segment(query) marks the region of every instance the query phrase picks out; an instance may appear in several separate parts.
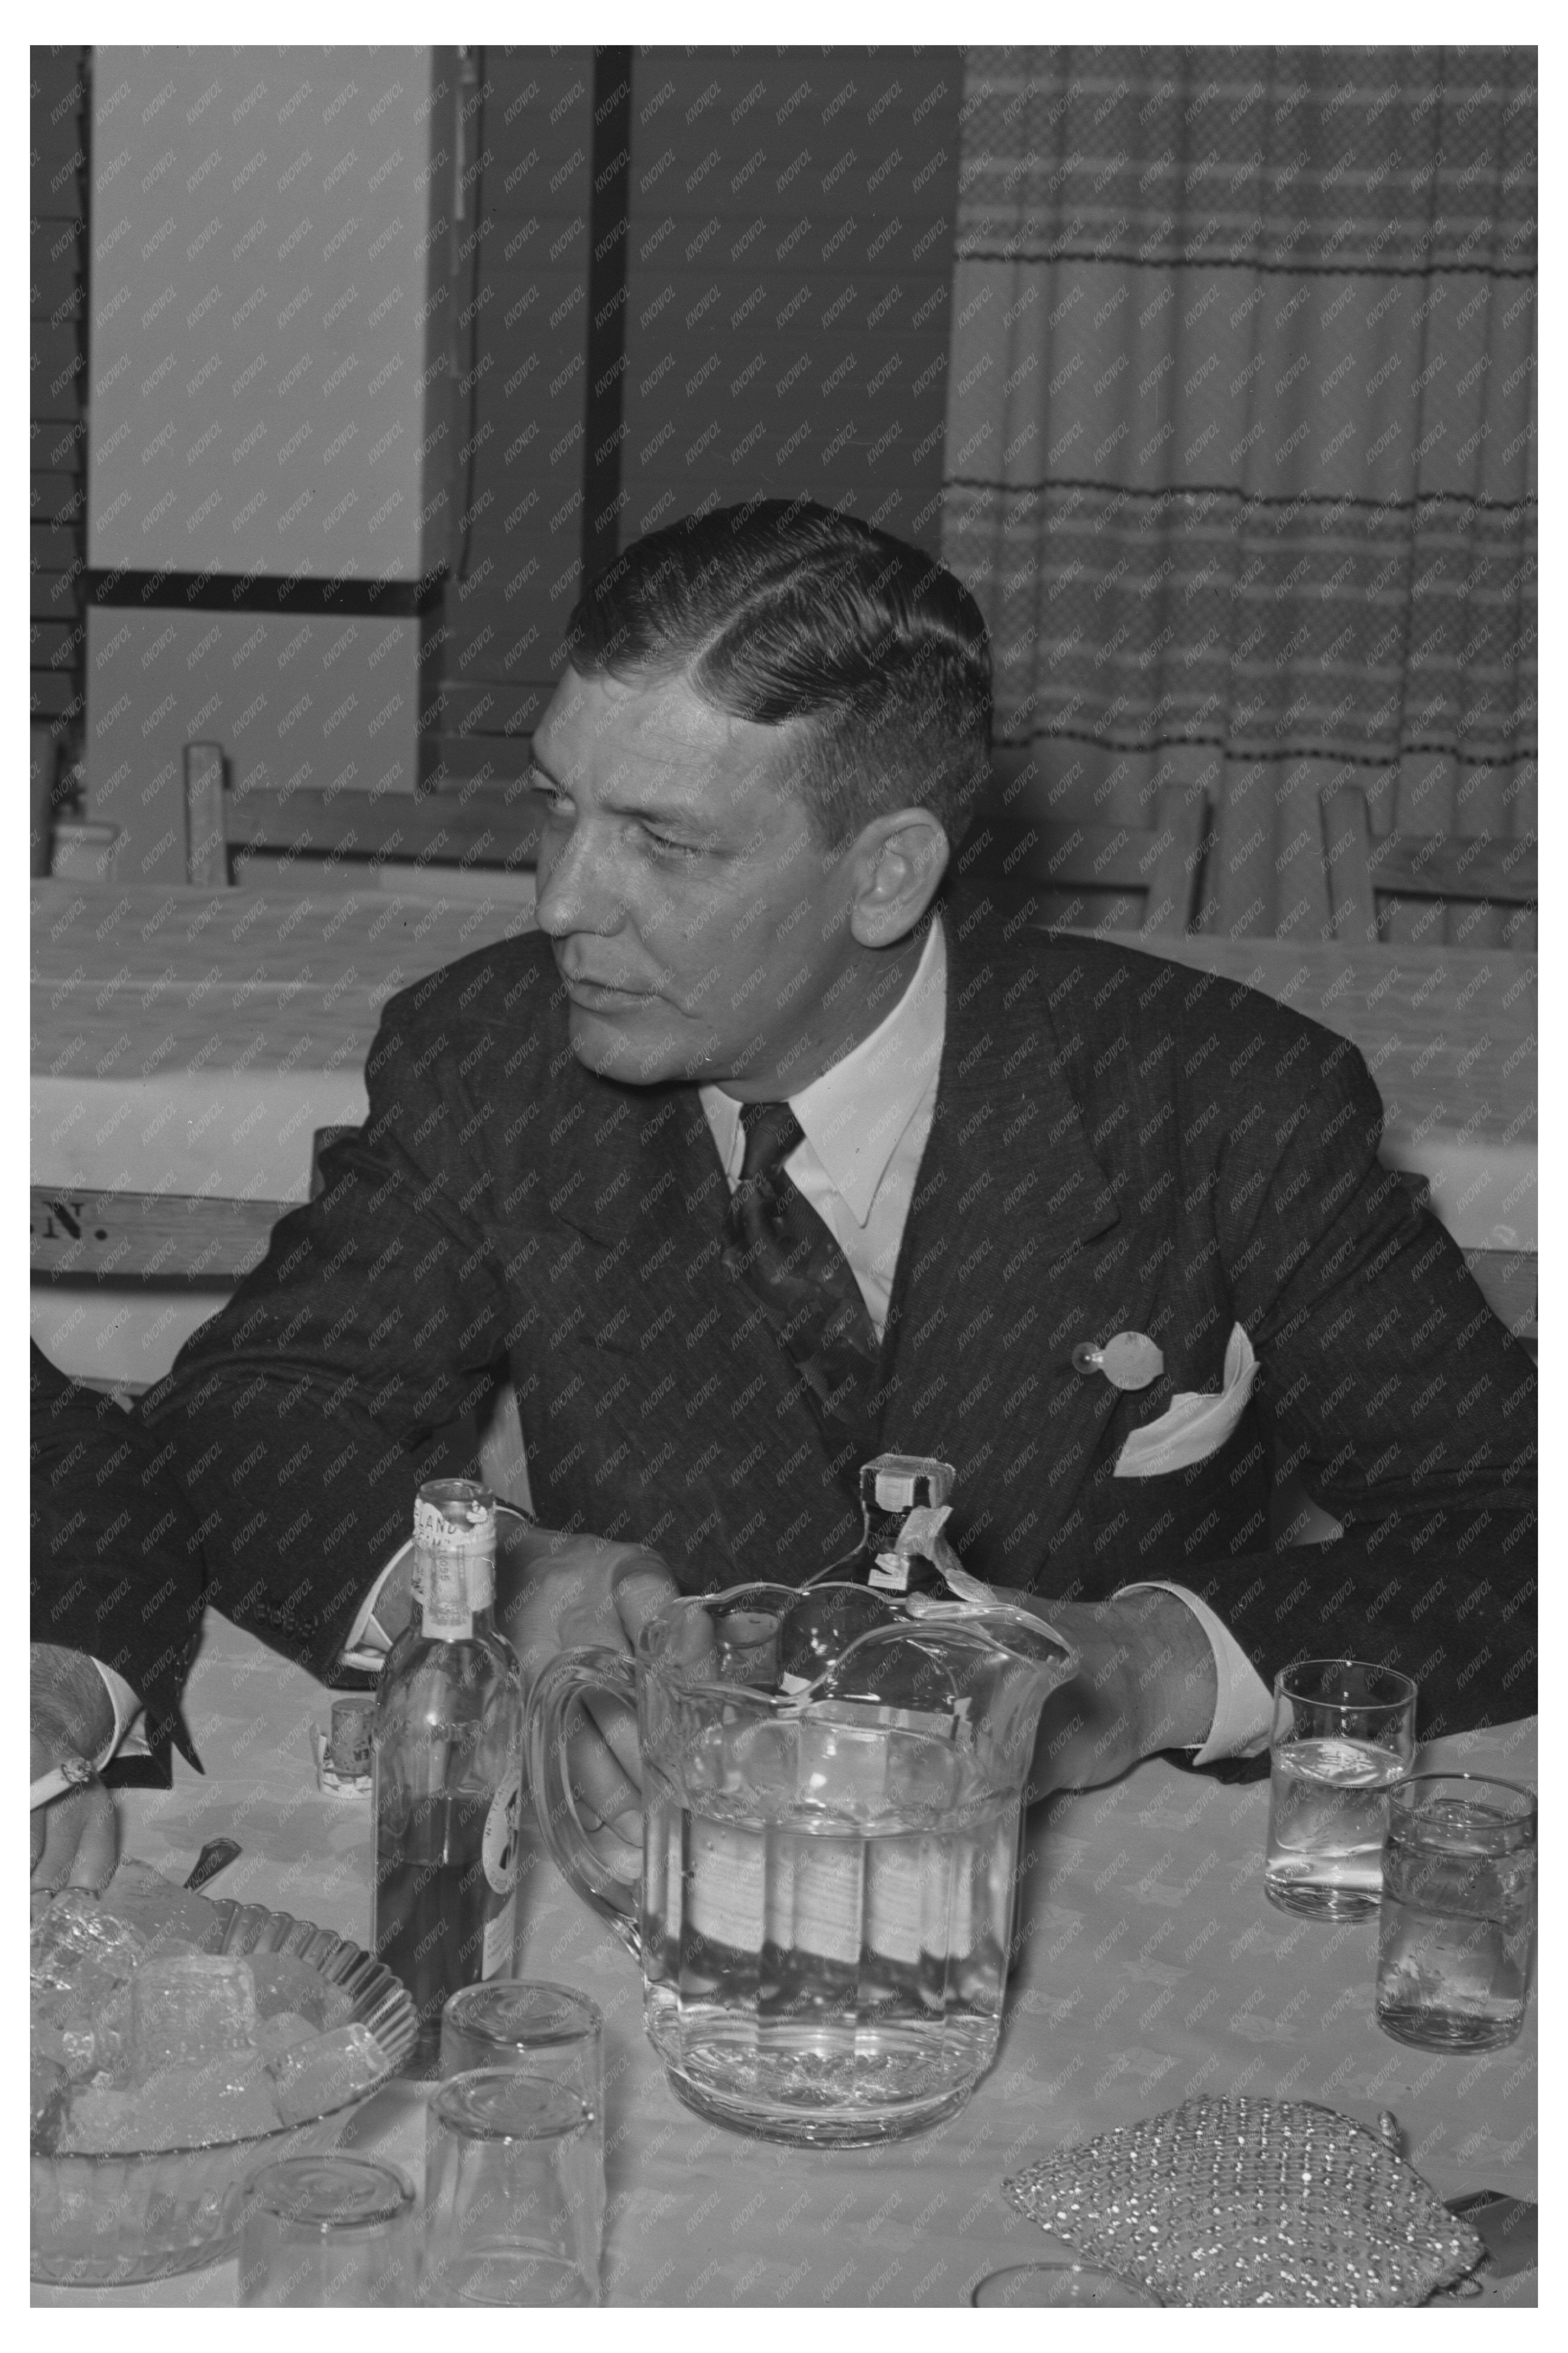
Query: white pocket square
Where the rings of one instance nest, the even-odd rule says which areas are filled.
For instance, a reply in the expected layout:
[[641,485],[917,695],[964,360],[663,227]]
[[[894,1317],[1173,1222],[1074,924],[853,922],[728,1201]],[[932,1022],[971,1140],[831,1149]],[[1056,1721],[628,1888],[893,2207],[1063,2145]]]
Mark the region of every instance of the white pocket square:
[[1258,1366],[1246,1332],[1237,1322],[1227,1343],[1223,1371],[1221,1393],[1177,1393],[1163,1415],[1130,1434],[1115,1464],[1113,1475],[1118,1478],[1142,1478],[1165,1474],[1195,1464],[1217,1451],[1235,1430],[1249,1400]]

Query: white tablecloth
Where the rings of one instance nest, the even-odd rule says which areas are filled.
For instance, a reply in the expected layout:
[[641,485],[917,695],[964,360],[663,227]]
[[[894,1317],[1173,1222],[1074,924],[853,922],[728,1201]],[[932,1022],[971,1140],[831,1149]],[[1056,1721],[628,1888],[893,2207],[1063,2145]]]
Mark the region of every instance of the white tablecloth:
[[[1060,1799],[1032,1820],[1006,2027],[998,2060],[967,2108],[942,2128],[876,2150],[811,2152],[752,2140],[705,2123],[675,2100],[641,2031],[639,1977],[630,1957],[537,1851],[528,1851],[521,1885],[522,1973],[586,1989],[606,2011],[608,2193],[605,2281],[612,2306],[961,2306],[984,2273],[1047,2253],[1047,2242],[1004,2200],[1002,2182],[1040,2153],[1170,2107],[1198,2090],[1321,2099],[1369,2125],[1390,2107],[1404,2128],[1407,2154],[1441,2196],[1481,2186],[1533,2198],[1536,2179],[1535,2008],[1515,2046],[1481,2056],[1433,2056],[1393,2043],[1372,2022],[1374,1924],[1330,1929],[1290,1919],[1268,1906],[1260,1889],[1268,1785],[1227,1786],[1152,1759],[1112,1788]],[[121,1795],[127,1848],[182,1877],[206,1839],[231,1833],[246,1852],[211,1891],[282,1908],[366,1940],[370,1859],[368,1800],[320,1796],[311,1778],[309,1726],[328,1715],[328,1695],[309,1677],[212,1614],[187,1700],[206,1778],[176,1759],[173,1791]],[[355,2144],[387,2154],[422,2180],[425,2087],[396,2084],[367,2106],[352,2129]],[[110,2296],[35,2288],[36,2304],[230,2304],[234,2263]],[[1436,1759],[1534,1780],[1534,1721],[1435,1744]]]

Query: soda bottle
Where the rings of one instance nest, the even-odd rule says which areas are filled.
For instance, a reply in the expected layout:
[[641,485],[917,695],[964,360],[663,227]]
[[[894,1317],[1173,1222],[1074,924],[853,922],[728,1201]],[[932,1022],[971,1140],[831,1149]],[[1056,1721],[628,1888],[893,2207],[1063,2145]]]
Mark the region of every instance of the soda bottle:
[[380,1678],[373,1732],[373,1803],[375,1851],[371,1947],[408,1986],[420,2021],[416,2066],[436,2061],[443,2002],[461,1987],[512,1971],[521,1789],[521,1681],[514,1652],[493,1627],[496,1521],[493,1497],[470,1480],[438,1480],[420,1487],[415,1507],[412,1617],[388,1654]]
[[864,1526],[858,1555],[845,1575],[876,1591],[901,1598],[913,1594],[948,1595],[942,1560],[952,1552],[942,1532],[952,1509],[950,1501],[955,1476],[952,1464],[935,1459],[884,1453],[862,1465],[860,1482]]

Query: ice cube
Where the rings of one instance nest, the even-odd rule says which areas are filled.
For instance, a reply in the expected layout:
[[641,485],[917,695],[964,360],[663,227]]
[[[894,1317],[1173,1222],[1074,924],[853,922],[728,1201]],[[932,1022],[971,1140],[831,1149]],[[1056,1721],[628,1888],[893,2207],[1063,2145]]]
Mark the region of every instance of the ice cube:
[[[97,2033],[92,2019],[71,2018],[63,2021],[58,2030],[62,2063],[71,2081],[85,2082],[100,2071]],[[109,2064],[106,2053],[104,2064]]]
[[127,2088],[92,2087],[79,2090],[68,2112],[58,2145],[64,2151],[91,2153],[109,2150],[133,2149],[143,2145],[136,2137],[137,2095]]
[[34,2055],[50,2060],[64,2070],[66,2062],[65,2044],[58,2023],[47,2018],[41,2018],[35,2013],[31,2021],[30,2049]]
[[219,2052],[201,2064],[171,2064],[150,2083],[128,2088],[91,2088],[77,2093],[69,2112],[65,2146],[79,2152],[153,2150],[205,2146],[277,2130],[279,2118],[259,2051]]
[[295,2011],[280,2010],[260,2020],[256,2031],[256,2047],[268,2058],[279,2057],[289,2050],[318,2039],[319,2030],[305,2017]]
[[205,1897],[174,1883],[150,1865],[129,1857],[121,1861],[101,1900],[101,1910],[138,1933],[149,1951],[166,1955],[187,1950],[212,1951],[220,1936],[218,1908]]
[[268,2062],[279,2116],[285,2124],[300,2124],[319,2116],[384,2079],[390,2072],[387,2058],[373,2033],[361,2022],[354,2021],[290,2050]]
[[52,2154],[58,2145],[66,2111],[68,2089],[65,2070],[58,2063],[35,2052],[30,2061],[30,2147],[35,2154]]
[[34,2045],[62,2066],[73,2080],[83,2081],[120,2064],[129,2027],[131,1976],[145,1949],[136,1931],[102,1912],[95,1898],[79,1890],[65,1890],[32,1924],[30,2010]]
[[262,2020],[287,2010],[306,2018],[319,2031],[348,2023],[353,2012],[353,1999],[324,1978],[318,1969],[294,1955],[254,1955],[249,1957],[255,1979],[258,2014]]
[[30,1936],[30,1978],[35,2008],[47,2016],[89,2009],[129,1978],[146,1954],[145,1939],[133,1927],[103,1909],[96,1897],[79,1888],[63,1889],[33,1926]]
[[136,1973],[132,1987],[131,2073],[140,2084],[171,2065],[198,2064],[236,2046],[253,2043],[257,2020],[255,1982],[249,1961],[239,1957],[197,1954],[148,1959]]

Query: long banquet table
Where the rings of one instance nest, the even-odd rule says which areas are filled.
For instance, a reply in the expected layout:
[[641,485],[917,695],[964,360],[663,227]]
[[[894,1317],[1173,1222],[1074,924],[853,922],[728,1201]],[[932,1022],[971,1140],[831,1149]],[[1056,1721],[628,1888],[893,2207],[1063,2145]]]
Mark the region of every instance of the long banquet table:
[[[367,1109],[363,1071],[386,999],[432,971],[532,925],[531,876],[498,878],[493,890],[466,874],[447,887],[432,876],[423,890],[117,886],[49,881],[34,885],[32,897],[31,1183],[57,1193],[164,1194],[283,1203],[307,1198],[317,1128],[360,1124]],[[34,1284],[33,1335],[67,1372],[145,1386],[166,1371],[182,1342],[213,1313],[224,1291],[146,1282],[138,1290],[77,1282]]]
[[[1108,1789],[1059,1796],[1031,1817],[1005,2033],[997,2061],[965,2110],[942,2128],[875,2150],[800,2151],[710,2126],[676,2101],[643,2035],[636,1965],[538,1849],[527,1848],[521,1883],[521,1973],[586,1989],[606,2012],[607,2212],[604,2282],[610,2306],[959,2306],[986,2272],[1061,2250],[1009,2207],[1001,2185],[1036,2156],[1170,2107],[1198,2091],[1320,2100],[1370,2126],[1391,2108],[1403,2129],[1405,2154],[1443,2198],[1479,2187],[1536,2196],[1536,2016],[1510,2049],[1478,2056],[1423,2054],[1384,2039],[1371,2019],[1374,1925],[1321,1928],[1271,1910],[1260,1890],[1268,1785],[1226,1785],[1152,1758]],[[230,1833],[245,1852],[211,1891],[293,1912],[364,1942],[368,1932],[369,1800],[316,1791],[308,1734],[328,1714],[329,1694],[306,1673],[210,1612],[186,1706],[205,1778],[177,1758],[172,1790],[121,1792],[123,1847],[182,1878],[208,1838]],[[397,2082],[366,2105],[349,2130],[353,2144],[388,2156],[422,2180],[425,2085]],[[34,2287],[39,2306],[231,2304],[234,2261],[113,2295]],[[1435,1743],[1428,1759],[1533,1783],[1537,1729],[1533,1720]],[[1534,2301],[1531,2273],[1492,2291],[1504,2301]]]

